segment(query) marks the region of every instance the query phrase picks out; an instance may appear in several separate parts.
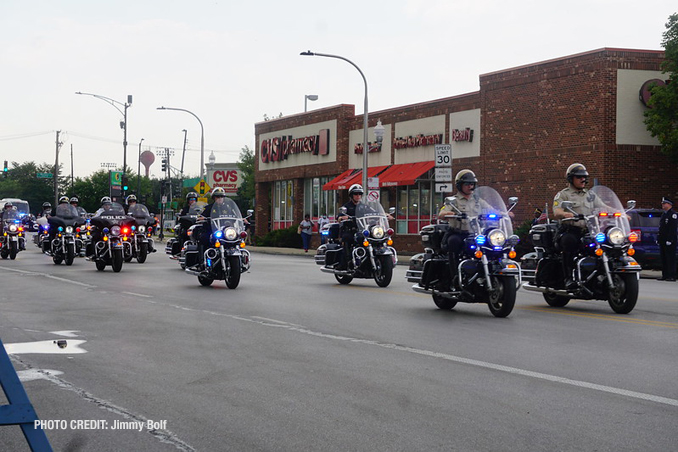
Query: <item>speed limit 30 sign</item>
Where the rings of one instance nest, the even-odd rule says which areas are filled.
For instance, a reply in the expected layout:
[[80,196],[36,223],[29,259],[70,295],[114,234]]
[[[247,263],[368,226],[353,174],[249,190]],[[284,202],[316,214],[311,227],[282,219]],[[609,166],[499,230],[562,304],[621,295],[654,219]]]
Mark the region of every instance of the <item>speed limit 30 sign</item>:
[[451,153],[451,144],[439,144],[434,146],[435,148],[435,167],[451,167],[452,158]]

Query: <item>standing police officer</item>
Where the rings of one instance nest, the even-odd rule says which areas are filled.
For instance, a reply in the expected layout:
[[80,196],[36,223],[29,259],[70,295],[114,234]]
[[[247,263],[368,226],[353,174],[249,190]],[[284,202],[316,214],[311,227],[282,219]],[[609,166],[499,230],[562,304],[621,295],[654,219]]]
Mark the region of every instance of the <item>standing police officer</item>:
[[668,198],[663,198],[661,205],[664,212],[660,219],[658,238],[660,249],[660,254],[662,265],[662,277],[658,280],[671,281],[676,281],[676,249],[678,221],[678,214],[672,208],[674,203]]

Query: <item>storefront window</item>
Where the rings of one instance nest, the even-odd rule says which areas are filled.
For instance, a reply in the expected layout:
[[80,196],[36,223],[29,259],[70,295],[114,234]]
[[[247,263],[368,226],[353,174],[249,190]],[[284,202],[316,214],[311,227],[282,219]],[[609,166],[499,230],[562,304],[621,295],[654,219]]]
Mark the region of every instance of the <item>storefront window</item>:
[[418,234],[422,227],[431,223],[437,217],[437,213],[442,205],[443,198],[441,194],[433,192],[433,181],[419,181],[415,185],[398,187],[397,194],[396,229],[397,233],[404,234]]
[[330,190],[322,190],[322,186],[332,178],[326,177],[315,178],[305,179],[304,184],[304,209],[303,214],[310,214],[312,220],[315,221],[322,215],[328,215],[328,217],[333,218],[335,213],[336,195],[336,191]]
[[272,229],[283,229],[291,226],[293,222],[293,181],[276,181],[273,188],[273,200],[272,204],[273,210],[273,220]]

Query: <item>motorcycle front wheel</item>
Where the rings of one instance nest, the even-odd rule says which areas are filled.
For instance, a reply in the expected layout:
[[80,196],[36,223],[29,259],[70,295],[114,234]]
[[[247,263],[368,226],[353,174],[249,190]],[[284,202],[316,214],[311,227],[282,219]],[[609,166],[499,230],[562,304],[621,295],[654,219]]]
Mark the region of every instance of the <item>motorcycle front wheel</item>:
[[387,287],[390,283],[392,279],[393,267],[393,260],[392,256],[388,255],[379,256],[375,259],[376,267],[378,267],[374,269],[374,279],[379,287]]
[[10,246],[9,255],[10,259],[13,260],[15,259],[18,251],[17,248],[18,246],[16,242],[10,242]]
[[226,259],[228,259],[229,268],[228,275],[225,279],[226,284],[229,289],[235,289],[239,284],[241,273],[240,256],[231,256]]
[[74,261],[75,253],[75,245],[73,244],[68,244],[67,247],[65,260],[65,264],[68,266],[72,265]]
[[113,251],[112,264],[112,268],[114,272],[120,272],[122,268],[124,259],[123,256],[123,250],[121,249],[114,249]]
[[626,273],[628,274],[614,274],[613,277],[614,286],[608,289],[608,303],[614,312],[620,314],[629,314],[634,308],[637,301],[639,290],[639,284],[636,274]]
[[97,260],[95,263],[96,267],[98,271],[102,271],[105,269],[106,265],[106,263],[105,262],[101,260]]
[[506,277],[492,277],[493,291],[489,292],[488,306],[491,313],[496,317],[502,318],[508,316],[512,311],[515,305],[516,295],[516,279],[511,276]]

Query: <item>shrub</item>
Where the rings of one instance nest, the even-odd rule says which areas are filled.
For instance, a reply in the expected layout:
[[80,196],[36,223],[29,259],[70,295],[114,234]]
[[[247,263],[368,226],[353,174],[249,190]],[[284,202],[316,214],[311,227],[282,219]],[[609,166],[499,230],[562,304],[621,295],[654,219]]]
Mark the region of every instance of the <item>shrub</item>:
[[274,230],[266,234],[267,235],[257,237],[256,244],[260,246],[285,247],[290,248],[300,248],[302,245],[301,236],[297,232],[297,224],[288,228]]

